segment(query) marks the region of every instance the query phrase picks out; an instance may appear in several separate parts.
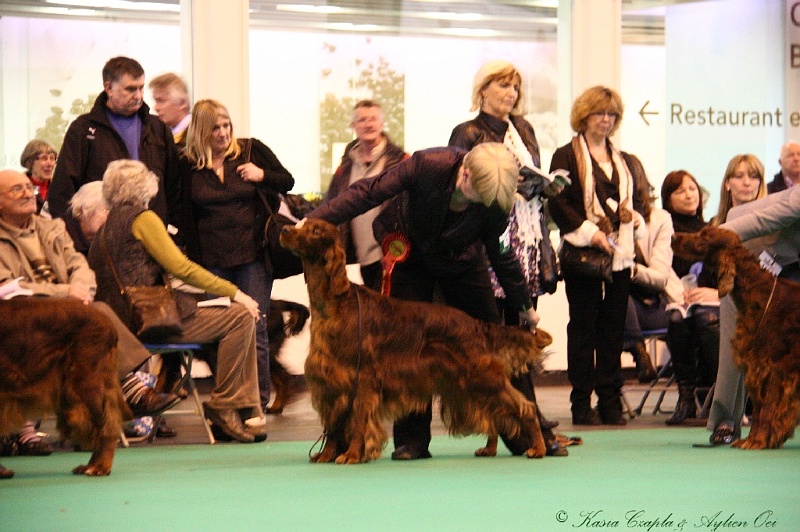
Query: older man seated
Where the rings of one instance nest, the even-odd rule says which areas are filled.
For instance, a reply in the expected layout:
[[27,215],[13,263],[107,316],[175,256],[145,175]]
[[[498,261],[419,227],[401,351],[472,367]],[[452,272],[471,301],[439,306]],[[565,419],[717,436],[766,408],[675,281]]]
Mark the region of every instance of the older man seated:
[[93,305],[111,319],[115,326],[119,339],[118,375],[127,401],[135,416],[156,415],[171,407],[180,400],[175,394],[158,394],[140,382],[132,373],[152,355],[119,319],[112,309],[104,303],[94,301],[96,286],[95,276],[83,255],[75,250],[73,242],[66,231],[63,221],[46,219],[36,215],[36,204],[33,186],[27,176],[14,170],[2,170],[0,174],[0,285],[21,277],[20,286],[31,290],[35,296],[62,297],[72,297]]

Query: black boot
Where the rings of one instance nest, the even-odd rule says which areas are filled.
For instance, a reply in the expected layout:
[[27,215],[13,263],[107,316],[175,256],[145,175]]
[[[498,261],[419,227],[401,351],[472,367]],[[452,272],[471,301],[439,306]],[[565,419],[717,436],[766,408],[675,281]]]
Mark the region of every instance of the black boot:
[[638,374],[638,381],[641,383],[648,383],[652,381],[656,378],[657,374],[653,365],[649,354],[646,349],[644,342],[638,342],[631,350]]
[[672,417],[666,421],[666,425],[685,425],[687,419],[694,419],[696,416],[696,407],[694,397],[695,386],[684,383],[679,383],[679,396]]

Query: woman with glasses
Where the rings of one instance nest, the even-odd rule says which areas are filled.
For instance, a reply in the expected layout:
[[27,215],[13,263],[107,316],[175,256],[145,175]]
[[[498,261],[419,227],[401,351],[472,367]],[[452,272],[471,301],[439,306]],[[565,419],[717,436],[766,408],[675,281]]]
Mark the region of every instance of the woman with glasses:
[[33,185],[37,203],[37,214],[42,214],[42,208],[47,199],[48,189],[53,177],[56,163],[57,153],[52,145],[48,142],[43,140],[36,139],[28,142],[23,151],[20,158],[21,165],[26,168],[26,173]]
[[[595,86],[582,93],[574,102],[571,113],[571,125],[576,134],[570,143],[557,149],[552,158],[550,170],[566,169],[573,183],[549,202],[551,216],[559,228],[563,240],[575,247],[593,247],[612,257],[612,281],[563,271],[569,312],[567,355],[568,361],[568,376],[573,389],[570,395],[573,425],[626,425],[622,412],[621,393],[622,381],[620,363],[632,268],[635,262],[633,205],[635,196],[633,179],[621,152],[612,144],[610,138],[618,128],[623,114],[623,104],[619,95],[607,87]],[[597,410],[591,408],[592,392],[597,395]]]

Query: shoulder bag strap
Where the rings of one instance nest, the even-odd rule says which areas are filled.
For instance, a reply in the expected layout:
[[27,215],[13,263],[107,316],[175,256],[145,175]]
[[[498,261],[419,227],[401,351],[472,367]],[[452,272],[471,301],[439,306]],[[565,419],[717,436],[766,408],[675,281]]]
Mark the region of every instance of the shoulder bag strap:
[[101,228],[102,233],[102,237],[101,241],[102,247],[106,262],[110,269],[119,288],[121,295],[125,296],[125,290],[118,275],[116,268],[114,266],[107,249],[106,227],[105,226]]

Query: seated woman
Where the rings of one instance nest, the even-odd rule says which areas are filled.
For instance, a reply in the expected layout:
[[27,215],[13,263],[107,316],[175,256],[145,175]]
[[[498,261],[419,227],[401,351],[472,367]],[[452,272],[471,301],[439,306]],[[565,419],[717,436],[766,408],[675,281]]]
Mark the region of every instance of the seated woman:
[[125,323],[131,328],[129,308],[120,291],[111,268],[112,263],[123,286],[155,286],[162,283],[162,274],[167,273],[210,293],[230,297],[233,301],[230,307],[197,308],[194,299],[179,298],[179,306],[182,310],[183,332],[164,341],[195,343],[218,343],[215,377],[216,385],[208,402],[204,404],[206,418],[212,422],[216,432],[241,442],[265,441],[266,432],[253,432],[243,424],[243,419],[262,416],[257,377],[255,341],[255,324],[259,317],[258,304],[234,285],[217,277],[186,258],[174,244],[161,219],[147,207],[158,190],[158,177],[139,161],[118,160],[109,164],[103,179],[103,194],[110,208],[106,223],[96,235],[89,252],[89,262],[97,275],[97,299],[110,305]]
[[49,217],[49,213],[43,207],[47,199],[48,190],[53,178],[57,157],[57,153],[53,145],[44,140],[38,139],[34,139],[27,143],[20,157],[20,164],[26,169],[25,173],[31,181],[35,188],[35,194],[37,207],[36,213],[44,216]]

